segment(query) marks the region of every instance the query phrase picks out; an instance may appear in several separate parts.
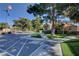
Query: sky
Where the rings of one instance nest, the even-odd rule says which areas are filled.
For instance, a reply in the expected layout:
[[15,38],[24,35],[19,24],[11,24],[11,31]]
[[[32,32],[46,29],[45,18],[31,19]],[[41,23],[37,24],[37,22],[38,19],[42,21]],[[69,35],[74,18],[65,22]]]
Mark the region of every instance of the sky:
[[59,15],[58,17],[57,15],[57,20],[63,22],[70,22],[70,18],[68,17],[62,16],[64,15]]
[[[34,14],[30,14],[26,11],[27,9],[27,7],[31,4],[23,3],[0,3],[0,22],[6,22],[7,19],[7,23],[10,25],[13,25],[13,20],[17,20],[21,17],[27,18],[27,19],[31,20],[35,18],[33,15]],[[70,21],[70,19],[66,17],[60,16],[56,19],[60,20],[64,21],[62,20],[66,21]],[[9,5],[13,7],[12,8],[9,12],[10,16],[7,16],[7,13],[4,11]],[[32,5],[33,5],[33,4],[32,3]]]
[[[27,8],[29,4],[25,3],[0,3],[0,22],[5,22],[7,18],[7,22],[10,26],[11,24],[12,26],[13,22],[12,20],[16,20],[20,18],[21,17],[23,17],[31,20],[35,18],[34,17],[33,15],[26,12]],[[12,10],[9,11],[10,16],[7,16],[7,13],[3,10],[6,10],[4,9],[8,7],[6,6],[8,6],[11,5],[12,6]]]

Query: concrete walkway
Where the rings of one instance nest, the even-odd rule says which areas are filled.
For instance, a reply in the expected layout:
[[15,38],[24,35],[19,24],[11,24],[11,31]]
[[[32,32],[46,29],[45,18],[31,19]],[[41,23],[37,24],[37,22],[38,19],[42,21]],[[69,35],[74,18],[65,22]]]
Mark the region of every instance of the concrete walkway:
[[52,48],[55,50],[55,54],[58,56],[62,56],[63,55],[62,52],[60,44],[56,44],[55,47]]
[[57,40],[63,42],[69,40],[78,39],[78,37],[76,36],[67,36],[63,38],[54,38],[52,39]]

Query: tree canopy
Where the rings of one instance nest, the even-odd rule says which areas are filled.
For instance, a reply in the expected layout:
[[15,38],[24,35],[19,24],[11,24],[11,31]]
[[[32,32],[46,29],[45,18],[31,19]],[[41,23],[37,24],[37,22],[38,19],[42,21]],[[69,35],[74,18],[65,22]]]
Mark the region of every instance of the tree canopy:
[[18,20],[14,20],[14,26],[18,27],[22,30],[26,30],[26,29],[30,30],[31,28],[30,29],[31,25],[31,21],[25,18],[21,18]]
[[5,28],[9,27],[7,23],[0,23],[0,28]]
[[38,31],[42,28],[42,24],[41,19],[40,17],[36,17],[33,21],[32,19],[32,25],[34,30]]

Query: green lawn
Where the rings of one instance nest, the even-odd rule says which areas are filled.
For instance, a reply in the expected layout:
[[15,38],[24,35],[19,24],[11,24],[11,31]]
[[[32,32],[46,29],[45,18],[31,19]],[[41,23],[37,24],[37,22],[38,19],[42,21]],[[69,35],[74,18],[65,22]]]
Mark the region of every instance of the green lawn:
[[67,44],[66,43],[62,43],[61,45],[62,51],[64,56],[73,56],[74,55],[71,51]]
[[79,40],[76,40],[76,39],[72,41],[69,41],[62,43],[61,44],[62,51],[64,56],[74,56],[72,55],[77,56],[79,56]]

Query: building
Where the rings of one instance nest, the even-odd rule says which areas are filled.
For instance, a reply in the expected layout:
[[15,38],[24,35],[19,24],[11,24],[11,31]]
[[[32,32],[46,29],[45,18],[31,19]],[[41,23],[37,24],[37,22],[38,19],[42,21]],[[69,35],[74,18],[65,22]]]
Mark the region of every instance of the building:
[[9,28],[2,28],[4,29],[0,29],[0,34],[5,33],[7,33],[11,31]]
[[79,26],[71,23],[64,23],[64,31],[71,32],[79,33]]

